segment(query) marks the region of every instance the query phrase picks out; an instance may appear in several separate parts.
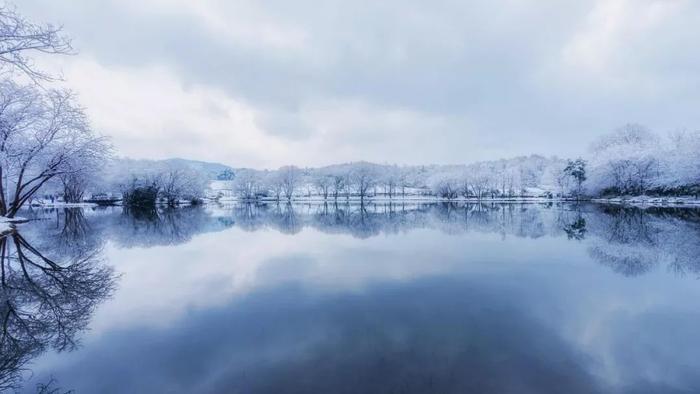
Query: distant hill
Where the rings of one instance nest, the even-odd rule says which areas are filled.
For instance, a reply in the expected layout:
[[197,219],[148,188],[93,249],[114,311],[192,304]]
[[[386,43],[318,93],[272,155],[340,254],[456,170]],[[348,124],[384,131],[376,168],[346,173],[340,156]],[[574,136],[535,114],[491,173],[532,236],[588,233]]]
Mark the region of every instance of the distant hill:
[[234,168],[220,163],[208,162],[178,158],[173,158],[169,159],[161,160],[162,162],[172,164],[185,166],[202,173],[206,174],[211,179],[216,179],[223,173],[227,171],[236,172]]
[[204,175],[211,180],[215,180],[225,173],[234,173],[238,170],[226,165],[219,163],[191,160],[180,158],[175,158],[160,160],[133,159],[125,158],[119,158],[114,160],[113,165],[117,168],[125,169],[126,168],[156,168],[162,165],[172,165],[176,167],[186,167]]

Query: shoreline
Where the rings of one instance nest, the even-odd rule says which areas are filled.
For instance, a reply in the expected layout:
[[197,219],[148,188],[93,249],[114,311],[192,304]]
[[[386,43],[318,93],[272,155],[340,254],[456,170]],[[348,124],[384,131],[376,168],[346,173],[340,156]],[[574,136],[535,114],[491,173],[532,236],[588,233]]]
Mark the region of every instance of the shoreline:
[[636,197],[622,197],[600,198],[594,198],[590,199],[590,202],[614,205],[621,205],[641,207],[679,207],[700,208],[700,199],[686,196],[672,197],[660,197],[638,196]]
[[[693,197],[622,197],[600,198],[589,198],[581,199],[556,197],[552,198],[538,197],[508,197],[486,198],[479,199],[475,198],[457,198],[453,199],[425,196],[418,196],[391,198],[382,196],[366,198],[364,203],[478,203],[482,204],[495,203],[592,203],[601,204],[658,207],[666,206],[679,207],[700,207],[700,200]],[[301,197],[290,200],[265,198],[257,199],[247,199],[231,198],[215,200],[207,200],[204,204],[213,203],[225,204],[230,203],[308,203],[331,204],[352,203],[357,204],[361,203],[361,199],[356,197],[349,198],[327,199],[320,197]]]
[[[451,199],[428,196],[411,196],[390,198],[385,196],[364,198],[364,204],[420,204],[443,203],[472,204],[533,204],[562,203],[570,204],[583,203],[589,203],[605,205],[630,206],[641,208],[660,207],[687,208],[700,208],[700,200],[690,196],[670,197],[650,197],[646,196],[630,197],[591,198],[580,199],[555,197],[551,198],[541,197],[507,197],[485,198],[480,199],[463,197]],[[205,198],[201,205],[258,204],[346,204],[361,205],[361,199],[357,197],[332,199],[326,199],[316,196],[311,197],[297,197],[289,201],[285,199],[264,198],[256,199],[242,199],[233,197],[218,199]],[[95,208],[101,205],[94,203],[60,203],[34,204],[29,208]],[[8,219],[0,216],[0,236],[8,234],[15,229],[15,225],[29,221],[23,218]],[[192,205],[184,202],[174,208],[190,207]],[[167,205],[157,204],[157,208],[165,208]],[[122,203],[108,206],[123,207]]]

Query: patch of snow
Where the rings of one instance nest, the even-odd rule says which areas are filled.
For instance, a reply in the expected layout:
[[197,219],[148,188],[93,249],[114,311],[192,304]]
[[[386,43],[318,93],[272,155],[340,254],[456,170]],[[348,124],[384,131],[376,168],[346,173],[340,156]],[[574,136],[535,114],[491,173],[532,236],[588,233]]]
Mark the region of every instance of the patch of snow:
[[5,223],[0,223],[0,235],[3,235],[12,231],[13,227],[10,223],[4,222]]
[[21,217],[17,217],[9,218],[1,216],[0,217],[0,223],[23,223],[28,221],[28,219]]
[[0,236],[4,235],[14,230],[15,226],[14,223],[19,223],[25,221],[26,221],[26,219],[20,218],[11,218],[1,217],[0,215]]
[[83,202],[79,203],[68,203],[60,201],[51,202],[47,200],[43,200],[39,201],[34,201],[31,205],[35,207],[93,207],[99,205],[95,203],[87,203]]

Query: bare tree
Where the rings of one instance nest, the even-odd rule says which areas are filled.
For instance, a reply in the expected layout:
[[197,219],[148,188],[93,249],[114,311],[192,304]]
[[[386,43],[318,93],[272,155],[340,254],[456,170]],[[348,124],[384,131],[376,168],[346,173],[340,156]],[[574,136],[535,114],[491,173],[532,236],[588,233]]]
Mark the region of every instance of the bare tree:
[[401,184],[401,177],[402,171],[397,165],[393,165],[388,167],[383,170],[383,175],[382,179],[385,191],[385,195],[386,193],[390,199],[395,195],[397,187]]
[[338,201],[337,200],[339,196],[347,187],[346,180],[347,177],[345,173],[343,173],[336,171],[331,175],[332,181],[331,188],[334,201]]
[[491,181],[487,170],[483,168],[479,168],[469,175],[469,182],[471,189],[473,195],[477,197],[477,199],[481,200],[489,190]]
[[62,185],[64,201],[71,203],[77,203],[82,201],[90,181],[89,177],[83,173],[78,172],[74,173],[66,173],[59,177]]
[[253,170],[243,170],[238,172],[236,179],[234,181],[234,188],[239,198],[246,200],[256,199],[262,185],[260,177]]
[[102,140],[104,146],[96,150],[90,155],[77,155],[69,158],[66,162],[65,169],[67,170],[58,176],[64,199],[64,201],[77,203],[82,201],[88,189],[97,187],[100,182],[105,169],[106,164],[111,158],[111,146]]
[[265,186],[268,191],[272,194],[276,201],[280,201],[283,190],[283,186],[281,180],[281,176],[279,172],[274,171],[266,173],[265,179]]
[[206,181],[204,175],[197,173],[190,169],[173,166],[166,167],[158,178],[160,180],[159,197],[165,200],[168,206],[174,206],[178,205],[181,199],[187,200],[193,203],[197,202],[203,196]]
[[0,85],[0,215],[11,217],[43,186],[49,181],[59,176],[79,172],[103,158],[109,150],[109,146],[104,138],[93,132],[90,128],[82,108],[76,105],[72,92],[60,90],[45,91],[34,86],[20,86],[6,79]]
[[365,162],[361,162],[353,165],[350,173],[350,177],[357,193],[360,197],[361,202],[364,202],[365,198],[368,197],[369,191],[376,185],[379,175],[375,164]]
[[659,161],[658,156],[660,141],[658,136],[643,126],[635,124],[628,124],[601,138],[592,145],[593,161],[592,181],[593,187],[603,192],[611,192],[625,194],[644,194],[655,181],[659,174]]
[[333,185],[334,180],[334,176],[322,171],[320,171],[314,174],[313,183],[317,190],[320,195],[326,200]]
[[125,203],[132,206],[141,207],[153,207],[159,203],[164,203],[170,206],[177,206],[183,200],[193,204],[199,203],[203,197],[206,189],[209,184],[209,176],[206,172],[175,160],[160,161],[140,160],[115,160],[108,172],[111,178],[110,183],[117,184],[122,193]]
[[299,184],[301,179],[301,175],[300,171],[297,167],[293,166],[287,166],[279,169],[282,188],[283,193],[288,201],[292,201],[291,200]]
[[428,179],[428,186],[435,195],[441,198],[452,199],[457,198],[459,194],[459,187],[460,183],[458,178],[453,172],[446,172],[444,173],[437,173]]
[[19,71],[34,81],[49,81],[57,79],[48,73],[38,70],[28,54],[34,52],[49,54],[73,54],[70,39],[62,34],[62,27],[49,24],[41,25],[30,22],[17,13],[12,7],[4,6],[0,8],[0,71],[11,73],[15,71]]

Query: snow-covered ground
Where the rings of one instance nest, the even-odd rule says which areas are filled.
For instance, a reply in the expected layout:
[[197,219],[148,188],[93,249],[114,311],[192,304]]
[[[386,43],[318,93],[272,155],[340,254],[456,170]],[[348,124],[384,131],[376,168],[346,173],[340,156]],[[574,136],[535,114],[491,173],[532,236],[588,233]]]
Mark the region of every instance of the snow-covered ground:
[[632,196],[620,196],[622,197],[606,198],[600,198],[592,199],[592,201],[599,203],[618,204],[622,204],[640,206],[658,206],[677,205],[700,206],[700,199],[691,196],[669,197]]
[[0,236],[4,235],[14,230],[16,224],[23,223],[29,221],[26,219],[21,217],[9,218],[0,216]]
[[58,201],[54,202],[38,202],[30,204],[34,207],[92,207],[98,205],[94,203],[69,203]]

